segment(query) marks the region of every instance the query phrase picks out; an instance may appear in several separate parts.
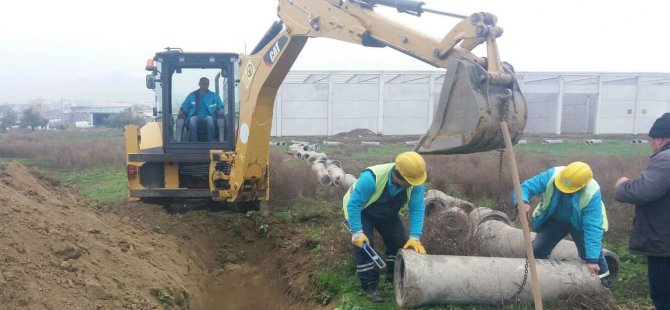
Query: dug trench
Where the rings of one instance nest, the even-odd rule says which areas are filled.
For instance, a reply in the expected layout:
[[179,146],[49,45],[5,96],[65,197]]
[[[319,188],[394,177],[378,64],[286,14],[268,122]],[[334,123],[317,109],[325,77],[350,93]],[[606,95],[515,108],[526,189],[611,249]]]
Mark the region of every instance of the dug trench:
[[168,213],[162,206],[139,203],[101,203],[84,198],[73,189],[48,176],[14,162],[0,163],[0,305],[7,309],[289,309],[321,308],[311,299],[313,266],[309,253],[316,246],[309,239],[299,237],[292,222],[274,219],[260,213],[236,213],[206,209],[180,213]]

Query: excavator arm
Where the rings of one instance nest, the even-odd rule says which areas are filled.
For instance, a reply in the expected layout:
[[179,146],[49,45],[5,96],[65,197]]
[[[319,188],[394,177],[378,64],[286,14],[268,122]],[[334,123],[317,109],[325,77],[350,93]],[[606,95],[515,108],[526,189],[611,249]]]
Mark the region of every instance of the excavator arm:
[[[273,25],[250,55],[240,55],[240,118],[235,152],[211,151],[213,172],[210,187],[216,188],[215,184],[227,183],[227,188],[216,189],[213,193],[215,199],[234,201],[267,200],[269,190],[269,143],[275,97],[282,82],[304,46],[308,38],[323,37],[371,47],[389,47],[434,66],[447,69],[441,95],[434,114],[435,118],[426,135],[422,137],[415,150],[431,154],[470,153],[495,149],[501,146],[501,135],[498,128],[501,120],[507,120],[514,141],[518,139],[525,125],[526,105],[511,67],[500,60],[496,40],[504,32],[496,24],[496,17],[487,13],[476,13],[463,19],[441,39],[431,37],[381,15],[374,10],[376,5],[394,6],[398,11],[418,15],[424,13],[423,3],[409,0],[279,0],[278,13],[281,20]],[[471,50],[483,43],[486,44],[487,57],[476,56]],[[227,174],[216,169],[217,165],[231,168]]]

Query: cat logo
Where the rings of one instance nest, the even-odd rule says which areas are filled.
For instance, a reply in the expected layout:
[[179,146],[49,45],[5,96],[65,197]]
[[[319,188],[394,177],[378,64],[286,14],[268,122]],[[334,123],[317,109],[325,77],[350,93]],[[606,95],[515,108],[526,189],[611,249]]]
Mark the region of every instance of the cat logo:
[[242,75],[242,84],[243,82],[245,88],[249,88],[249,86],[253,78],[255,73],[255,68],[254,66],[250,61],[246,66]]
[[264,62],[267,66],[272,66],[285,46],[288,41],[288,37],[286,36],[282,36],[284,37],[279,38],[272,46],[269,51],[265,54],[263,58]]

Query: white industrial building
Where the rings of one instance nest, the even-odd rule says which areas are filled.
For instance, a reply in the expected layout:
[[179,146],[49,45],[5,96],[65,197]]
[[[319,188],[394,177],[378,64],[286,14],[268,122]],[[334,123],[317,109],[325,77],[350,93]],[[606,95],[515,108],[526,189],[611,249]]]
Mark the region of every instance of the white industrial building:
[[[272,134],[276,136],[331,135],[359,128],[366,128],[383,135],[417,135],[425,133],[433,117],[433,108],[439,97],[445,71],[361,72],[294,71],[289,73],[278,93],[275,105]],[[520,87],[528,102],[528,120],[525,133],[576,134],[646,134],[654,120],[665,112],[670,112],[670,73],[595,73],[517,72]]]

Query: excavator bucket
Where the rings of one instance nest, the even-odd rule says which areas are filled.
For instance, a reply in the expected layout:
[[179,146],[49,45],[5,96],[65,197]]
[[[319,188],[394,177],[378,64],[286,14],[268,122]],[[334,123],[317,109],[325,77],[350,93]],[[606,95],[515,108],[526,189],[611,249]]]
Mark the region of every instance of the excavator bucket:
[[505,74],[500,78],[493,77],[481,66],[467,59],[457,58],[450,62],[447,71],[438,104],[435,110],[433,121],[426,135],[422,136],[414,150],[423,154],[463,154],[494,150],[500,148],[502,144],[502,136],[500,128],[500,121],[507,121],[513,143],[517,142],[523,131],[527,117],[527,107],[526,102],[518,86],[513,69],[510,65],[503,63]]

